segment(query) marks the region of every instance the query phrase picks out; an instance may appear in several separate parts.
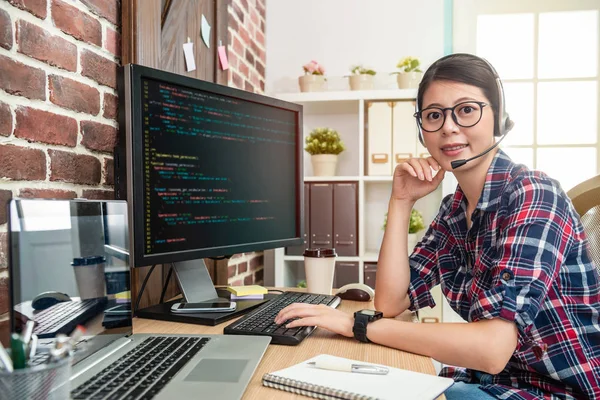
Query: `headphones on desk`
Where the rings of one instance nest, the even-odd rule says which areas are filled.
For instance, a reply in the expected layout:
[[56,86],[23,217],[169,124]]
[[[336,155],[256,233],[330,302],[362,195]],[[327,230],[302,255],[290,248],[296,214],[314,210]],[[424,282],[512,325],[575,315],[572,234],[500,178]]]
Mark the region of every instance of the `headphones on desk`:
[[[488,66],[494,77],[497,85],[499,98],[498,107],[498,113],[497,126],[495,127],[494,134],[495,137],[501,137],[501,139],[495,143],[493,147],[489,148],[486,152],[481,154],[482,155],[486,153],[498,145],[505,136],[513,127],[514,123],[510,118],[505,108],[505,97],[502,83],[496,70],[488,61],[483,58],[472,55],[469,55],[481,60]],[[418,129],[418,138],[421,144],[425,147],[423,133],[419,120],[419,100],[417,92],[415,107],[415,116]],[[437,61],[443,60],[449,57],[457,55],[455,54],[444,57]]]

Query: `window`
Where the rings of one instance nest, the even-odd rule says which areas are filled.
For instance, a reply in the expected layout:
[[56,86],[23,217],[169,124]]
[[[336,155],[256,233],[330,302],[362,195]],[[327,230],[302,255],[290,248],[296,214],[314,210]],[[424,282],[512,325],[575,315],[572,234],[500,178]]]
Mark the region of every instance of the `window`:
[[501,145],[514,161],[526,164],[528,167],[541,170],[558,180],[566,191],[584,180],[600,173],[600,130],[598,118],[600,100],[599,45],[599,24],[600,2],[592,0],[559,1],[555,0],[532,0],[525,2],[514,0],[492,1],[454,0],[454,51],[474,53],[487,59],[494,65],[504,84],[507,111],[516,125]]

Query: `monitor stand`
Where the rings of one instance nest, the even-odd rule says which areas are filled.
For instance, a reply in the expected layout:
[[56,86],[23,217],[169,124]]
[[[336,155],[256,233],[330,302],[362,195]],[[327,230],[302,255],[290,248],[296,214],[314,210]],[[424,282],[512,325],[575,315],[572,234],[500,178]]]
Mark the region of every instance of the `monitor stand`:
[[265,294],[264,299],[252,300],[235,300],[237,305],[235,311],[219,313],[193,313],[179,314],[171,312],[171,307],[174,303],[183,302],[194,303],[221,300],[230,301],[230,292],[223,289],[217,290],[214,286],[203,259],[196,259],[187,261],[175,262],[173,269],[183,296],[183,298],[155,305],[136,311],[136,316],[145,318],[213,326],[237,317],[259,306],[271,298],[276,297],[276,294]]

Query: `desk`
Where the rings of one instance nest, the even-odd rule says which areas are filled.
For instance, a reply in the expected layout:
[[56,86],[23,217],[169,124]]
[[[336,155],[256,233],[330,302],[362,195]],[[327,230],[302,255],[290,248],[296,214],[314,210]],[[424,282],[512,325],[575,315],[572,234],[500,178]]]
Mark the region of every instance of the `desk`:
[[[267,350],[246,390],[243,400],[261,400],[269,398],[286,399],[306,399],[307,397],[286,392],[262,386],[262,376],[267,373],[279,370],[301,362],[322,353],[401,368],[435,375],[435,370],[430,358],[374,344],[359,343],[354,339],[337,335],[322,329],[317,329],[297,346],[270,345]],[[138,318],[134,318],[134,333],[193,334],[222,334],[225,326],[230,324],[233,320],[214,326],[206,326]],[[338,308],[343,311],[351,313],[361,309],[374,309],[373,303],[349,301],[343,300]],[[397,318],[408,321],[412,321],[412,313],[405,313]],[[293,290],[288,287],[282,290]]]

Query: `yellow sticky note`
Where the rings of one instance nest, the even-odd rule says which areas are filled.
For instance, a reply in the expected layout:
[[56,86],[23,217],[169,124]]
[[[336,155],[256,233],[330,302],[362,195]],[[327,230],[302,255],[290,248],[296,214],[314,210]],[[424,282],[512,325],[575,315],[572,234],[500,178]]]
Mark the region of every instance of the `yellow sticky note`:
[[269,290],[259,285],[249,285],[245,286],[230,286],[226,289],[237,296],[242,296],[258,294],[267,294]]

